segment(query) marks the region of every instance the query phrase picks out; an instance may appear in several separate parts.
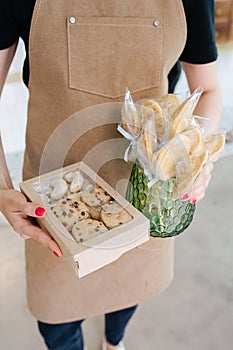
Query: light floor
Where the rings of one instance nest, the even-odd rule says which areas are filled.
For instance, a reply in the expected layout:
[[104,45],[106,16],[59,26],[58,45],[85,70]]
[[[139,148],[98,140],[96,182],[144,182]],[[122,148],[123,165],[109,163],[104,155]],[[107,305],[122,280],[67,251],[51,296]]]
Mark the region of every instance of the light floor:
[[[232,328],[233,322],[233,233],[232,225],[233,189],[232,177],[233,169],[233,157],[229,156],[222,159],[217,163],[213,179],[206,198],[199,204],[193,225],[184,233],[176,239],[176,250],[175,279],[171,286],[164,293],[153,300],[140,306],[130,324],[126,334],[125,341],[128,350],[217,350],[221,349],[232,350],[233,338]],[[8,226],[2,223],[0,227],[1,236],[0,257],[1,274],[0,301],[0,349],[9,350],[45,350],[44,345],[37,331],[35,321],[29,313],[26,306],[23,242]],[[87,342],[89,350],[100,350],[99,343],[102,336],[102,320],[94,317],[85,324],[85,330],[88,335]]]
[[[213,179],[208,191],[208,195],[198,206],[193,225],[186,232],[176,239],[176,251],[175,278],[171,286],[163,294],[139,307],[127,330],[125,341],[128,350],[231,350],[233,342],[233,227],[232,213],[233,205],[233,145],[229,144],[222,159],[216,164]],[[37,330],[35,321],[27,310],[25,292],[24,253],[24,242],[11,229],[0,216],[0,233],[1,237],[0,252],[0,350],[44,350],[45,348]],[[24,145],[24,135],[27,94],[25,88],[19,83],[7,83],[0,106],[0,124],[6,150],[10,170],[16,184],[20,179],[22,156]],[[233,118],[232,113],[233,101],[232,97],[233,89],[232,75],[233,71],[233,51],[226,50],[220,54],[218,66],[224,101],[223,126],[229,129],[233,127]],[[102,334],[103,325],[101,318],[97,317],[87,321],[84,325],[85,336],[89,350],[100,350],[99,345]],[[21,64],[20,53],[11,70],[13,81],[17,76],[17,72]]]

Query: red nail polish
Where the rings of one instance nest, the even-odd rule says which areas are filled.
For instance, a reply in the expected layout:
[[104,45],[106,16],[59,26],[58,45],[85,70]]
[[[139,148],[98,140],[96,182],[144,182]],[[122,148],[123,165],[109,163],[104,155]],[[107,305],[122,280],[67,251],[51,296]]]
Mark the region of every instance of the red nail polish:
[[60,258],[62,256],[59,254],[55,251],[53,251],[53,253],[56,257]]
[[189,195],[187,194],[186,194],[180,198],[180,200],[184,200],[188,199]]
[[191,202],[192,204],[196,204],[197,200],[198,199],[192,199]]
[[35,214],[40,217],[44,215],[45,213],[45,209],[41,207],[37,207],[35,210]]

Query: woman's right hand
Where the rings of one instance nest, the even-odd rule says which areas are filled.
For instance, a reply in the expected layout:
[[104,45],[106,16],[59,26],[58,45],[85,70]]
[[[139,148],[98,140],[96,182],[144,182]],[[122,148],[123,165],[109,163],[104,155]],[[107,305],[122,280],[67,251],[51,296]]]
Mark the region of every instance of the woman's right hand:
[[37,218],[45,216],[45,209],[38,205],[34,203],[28,202],[25,196],[20,192],[16,190],[12,189],[0,189],[0,210],[3,214],[16,233],[18,233],[22,238],[27,239],[33,239],[37,241],[42,244],[45,248],[49,249],[55,256],[59,257],[63,256],[61,250],[56,242],[50,237],[48,233],[44,232],[40,227],[35,225],[31,222],[29,217]]

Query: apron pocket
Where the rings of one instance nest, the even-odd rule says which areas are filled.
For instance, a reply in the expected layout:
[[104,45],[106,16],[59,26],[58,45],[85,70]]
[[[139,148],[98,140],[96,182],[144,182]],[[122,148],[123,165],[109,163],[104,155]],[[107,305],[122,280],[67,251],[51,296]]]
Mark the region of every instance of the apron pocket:
[[153,88],[158,86],[160,82],[162,53],[162,27],[159,21],[154,18],[129,18],[95,17],[70,17],[67,21],[68,53],[69,75],[69,86],[74,89],[106,97],[113,98],[124,96],[126,87],[130,88],[131,93],[137,92]]

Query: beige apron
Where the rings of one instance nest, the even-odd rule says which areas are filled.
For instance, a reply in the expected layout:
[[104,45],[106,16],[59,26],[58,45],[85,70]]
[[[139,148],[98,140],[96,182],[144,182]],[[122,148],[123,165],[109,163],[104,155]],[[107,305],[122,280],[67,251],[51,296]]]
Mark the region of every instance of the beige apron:
[[[181,0],[106,1],[86,0],[37,0],[34,11],[31,28],[29,45],[30,73],[29,89],[30,93],[24,169],[24,179],[38,175],[41,155],[48,139],[55,129],[67,118],[78,111],[90,106],[106,102],[123,101],[126,86],[128,86],[135,100],[155,96],[159,96],[167,92],[167,75],[183,49],[186,37],[186,23]],[[66,261],[56,258],[47,250],[33,240],[26,240],[27,291],[29,308],[36,318],[42,321],[52,323],[66,322],[131,306],[153,297],[162,292],[169,284],[173,277],[174,239],[156,239],[150,238],[149,242],[129,252],[113,263],[81,279],[76,278]],[[81,160],[90,148],[105,140],[121,137],[114,124],[95,128],[79,139],[73,146],[66,159],[65,164]],[[128,178],[131,166],[120,159],[106,162],[100,170],[100,175],[114,186],[121,179]],[[46,171],[52,170],[56,164],[55,160],[59,155],[59,148],[62,144],[62,140],[47,165]],[[82,128],[82,118],[80,118],[80,128]]]

